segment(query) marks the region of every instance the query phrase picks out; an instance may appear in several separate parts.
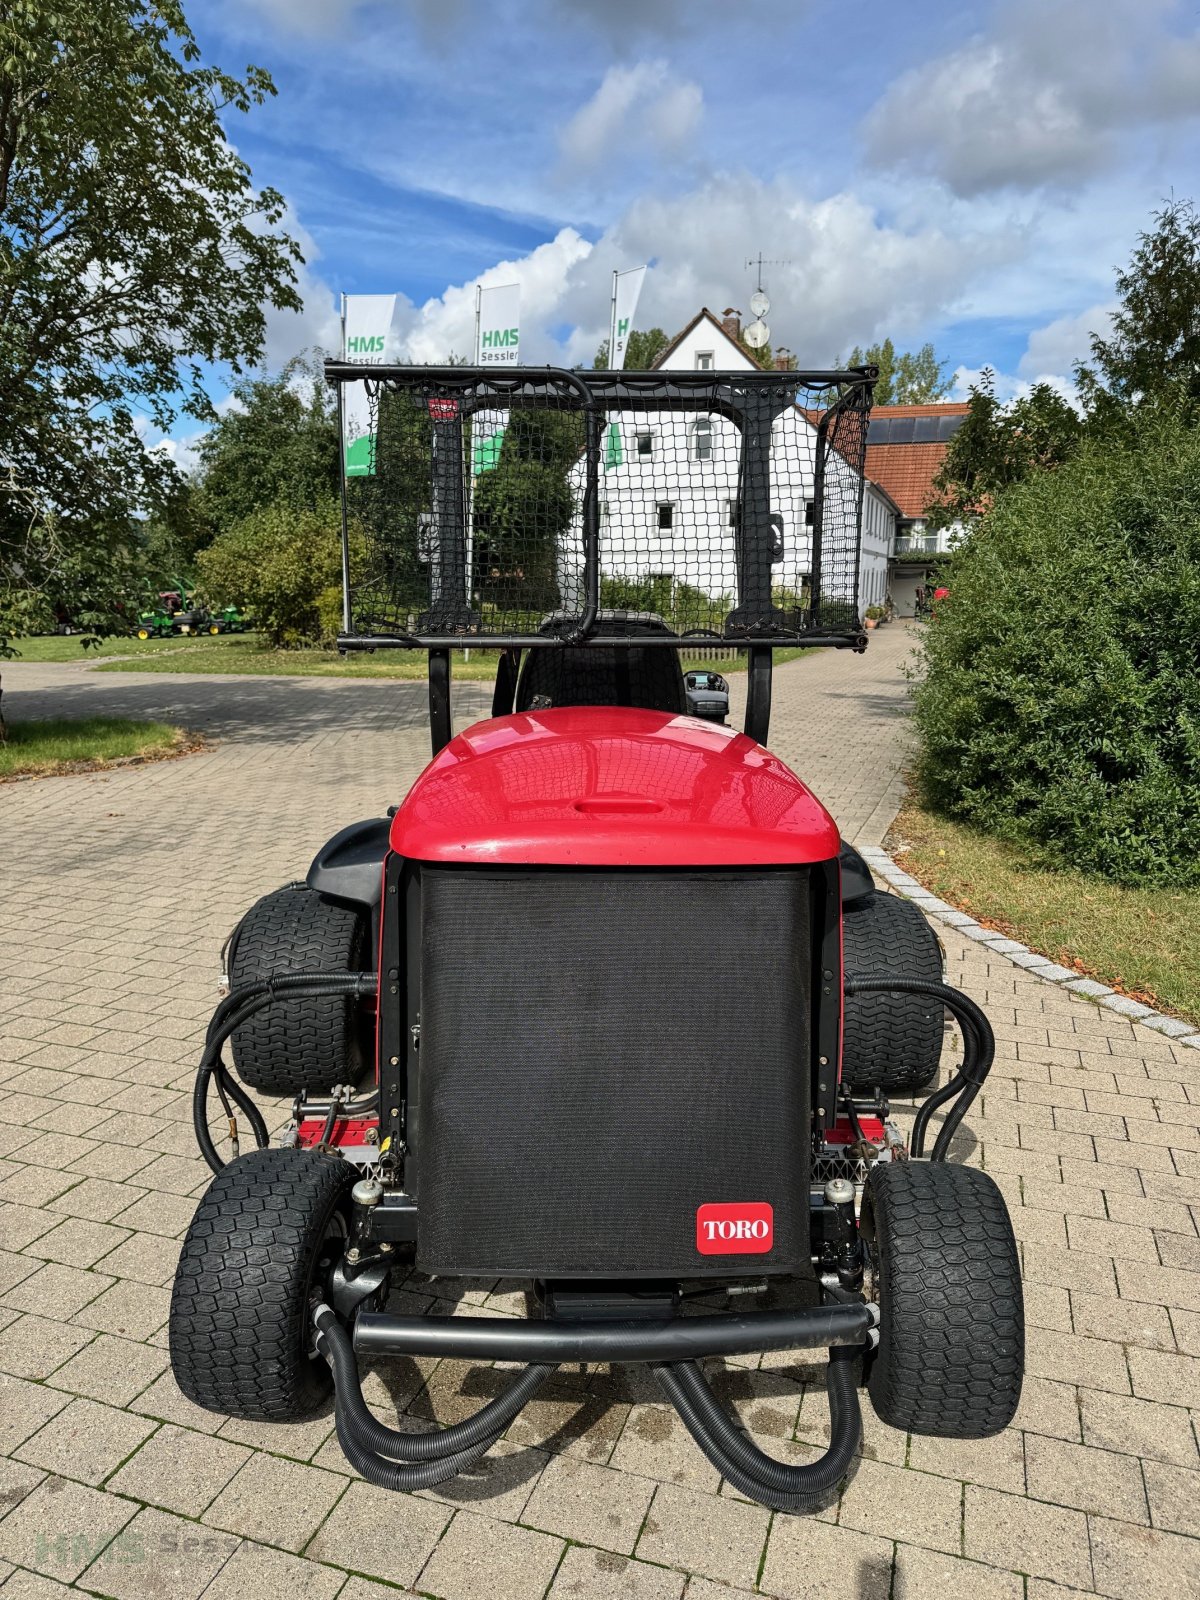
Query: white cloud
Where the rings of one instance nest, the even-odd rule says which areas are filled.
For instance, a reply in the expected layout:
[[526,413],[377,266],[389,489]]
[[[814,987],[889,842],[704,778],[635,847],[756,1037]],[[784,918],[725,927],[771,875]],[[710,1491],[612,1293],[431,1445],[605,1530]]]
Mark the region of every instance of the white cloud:
[[1065,377],[1072,372],[1076,363],[1091,357],[1091,335],[1106,336],[1109,330],[1114,307],[1112,303],[1093,306],[1075,316],[1062,316],[1039,328],[1032,330],[1017,370],[1022,377],[1031,378],[1036,374],[1055,373]]
[[1200,33],[1178,34],[1180,0],[1001,0],[991,31],[898,77],[867,117],[864,128],[868,157],[880,167],[905,165],[936,175],[958,194],[973,195],[1003,187],[1026,188],[1075,183],[1109,167],[1121,154],[1121,137],[1132,129],[1200,116]]
[[635,147],[645,160],[646,154],[673,154],[683,149],[698,125],[703,110],[703,96],[697,84],[674,77],[664,61],[654,61],[610,68],[592,98],[576,113],[560,134],[560,148],[566,165],[573,169],[590,169],[610,163]]
[[[1041,384],[1049,387],[1074,406],[1078,406],[1078,395],[1073,380],[1068,376],[1054,372],[1035,373],[1024,377],[992,370],[992,387],[997,399],[1006,405],[1014,400],[1026,398],[1037,385]],[[956,401],[969,401],[971,388],[980,385],[986,369],[961,366],[954,372],[949,399]]]

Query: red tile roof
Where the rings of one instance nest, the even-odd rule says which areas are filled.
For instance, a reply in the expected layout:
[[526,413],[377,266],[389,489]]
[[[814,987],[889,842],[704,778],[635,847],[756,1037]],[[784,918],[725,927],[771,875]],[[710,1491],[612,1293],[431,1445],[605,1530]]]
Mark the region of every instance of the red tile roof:
[[[904,518],[919,518],[924,515],[933,495],[933,481],[941,467],[948,447],[946,442],[868,445],[866,455],[866,475],[884,488],[899,507]],[[970,410],[968,402],[880,406],[873,408],[871,415],[873,421],[902,417],[965,416]]]

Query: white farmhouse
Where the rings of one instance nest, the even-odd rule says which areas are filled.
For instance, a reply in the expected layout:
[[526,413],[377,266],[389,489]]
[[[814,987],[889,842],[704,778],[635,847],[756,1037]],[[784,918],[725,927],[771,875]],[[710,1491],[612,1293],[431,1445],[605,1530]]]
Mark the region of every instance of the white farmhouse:
[[[736,546],[740,433],[731,421],[701,412],[625,412],[610,419],[605,436],[599,487],[601,568],[613,595],[621,583],[660,579],[687,598],[673,609],[694,623],[708,606],[707,626],[719,626],[736,601]],[[792,405],[775,420],[771,444],[771,505],[778,535],[771,581],[776,603],[788,608],[807,603],[812,574],[817,427],[800,405]],[[856,473],[834,449],[826,457],[821,589],[823,600],[855,600],[854,546],[858,488]],[[739,342],[738,313],[727,311],[723,322],[705,308],[666,348],[654,365],[664,371],[761,371]],[[859,614],[885,598],[898,510],[888,495],[869,482],[865,489],[857,598]],[[559,581],[564,606],[572,610],[580,604],[581,530],[578,519],[560,554]],[[582,500],[584,468],[581,461],[572,480],[577,506]]]

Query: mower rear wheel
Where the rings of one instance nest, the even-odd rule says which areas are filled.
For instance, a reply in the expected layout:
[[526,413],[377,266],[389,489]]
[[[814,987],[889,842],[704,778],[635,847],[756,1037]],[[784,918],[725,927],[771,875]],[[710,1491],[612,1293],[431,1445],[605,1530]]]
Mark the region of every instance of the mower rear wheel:
[[184,1242],[172,1295],[168,1330],[171,1365],[180,1390],[197,1405],[244,1420],[287,1422],[307,1417],[322,1407],[332,1386],[329,1368],[315,1352],[309,1300],[341,1253],[349,1226],[350,1196],[357,1169],[338,1158],[297,1149],[274,1148],[255,1151],[234,1160],[218,1172],[203,1197]]
[[[944,1030],[942,1006],[935,1000],[919,994],[884,992],[846,996],[843,1024],[842,1079],[859,1094],[879,1088],[885,1092],[908,1093],[927,1085],[938,1071]],[[843,960],[846,977],[900,977],[942,982],[943,972],[941,952],[935,933],[915,905],[897,897],[877,892],[864,901],[845,909],[843,916]]]
[[[248,1086],[271,1095],[294,1095],[303,1090],[322,1092],[337,1084],[356,1083],[365,1069],[364,1014],[360,1004],[340,997],[306,998],[284,996],[254,1015],[233,1032],[231,1043],[235,1069]],[[290,884],[263,897],[246,913],[231,939],[228,966],[233,989],[283,972],[337,973],[362,970],[370,964],[368,919],[360,912],[328,901],[301,884]]]
[[978,1169],[942,1163],[913,1161],[878,1163],[871,1168],[863,1205],[863,1235],[870,1255],[881,1316],[879,1346],[867,1362],[867,1386],[876,1414],[886,1423],[903,1431],[953,1438],[986,1438],[1010,1424],[1020,1399],[1024,1359],[1023,1299],[1017,1246],[1004,1198],[992,1178]]

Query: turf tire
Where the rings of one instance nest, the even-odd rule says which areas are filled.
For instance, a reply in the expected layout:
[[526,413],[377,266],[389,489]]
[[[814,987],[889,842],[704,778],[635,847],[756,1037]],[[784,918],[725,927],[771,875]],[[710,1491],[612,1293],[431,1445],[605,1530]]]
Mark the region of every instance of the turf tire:
[[[909,1093],[926,1086],[938,1071],[944,1030],[942,1005],[919,994],[879,993],[846,996],[843,1025],[843,1080],[861,1094],[878,1088],[887,1093]],[[899,976],[941,982],[943,978],[941,950],[932,929],[916,906],[901,898],[876,892],[863,902],[843,911],[843,959],[846,978]]]
[[184,1242],[172,1294],[168,1332],[172,1370],[182,1393],[205,1409],[250,1421],[291,1422],[311,1415],[323,1406],[333,1385],[325,1360],[310,1355],[309,1297],[334,1218],[347,1215],[356,1168],[336,1158],[303,1150],[276,1148],[255,1151],[237,1158],[218,1172],[204,1195]]
[[1018,1249],[1004,1198],[991,1176],[975,1168],[918,1161],[876,1164],[871,1170],[864,1199],[863,1231],[872,1257],[881,1316],[879,1347],[867,1362],[867,1388],[877,1416],[902,1432],[975,1440],[997,1434],[1012,1421],[1020,1398],[1024,1363],[1024,1315]]
[[[231,1040],[234,1067],[247,1086],[267,1094],[293,1096],[301,1090],[323,1092],[337,1084],[358,1082],[365,1068],[364,1013],[361,1004],[344,998],[282,997],[236,1029]],[[228,966],[232,989],[279,973],[360,971],[371,964],[367,918],[362,912],[326,901],[303,884],[291,884],[264,896],[249,909],[231,939]]]

